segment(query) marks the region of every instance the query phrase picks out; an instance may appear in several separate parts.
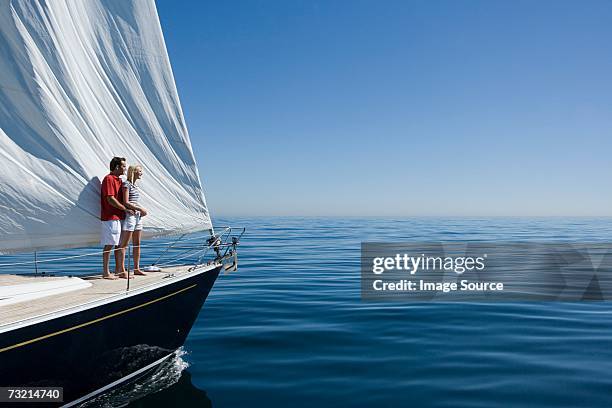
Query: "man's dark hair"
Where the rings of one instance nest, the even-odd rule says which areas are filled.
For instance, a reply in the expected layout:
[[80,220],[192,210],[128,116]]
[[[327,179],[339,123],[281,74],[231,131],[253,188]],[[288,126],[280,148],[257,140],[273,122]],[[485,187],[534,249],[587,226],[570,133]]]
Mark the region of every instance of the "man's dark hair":
[[122,161],[126,161],[126,159],[121,157],[113,157],[110,163],[110,170],[111,172],[115,170],[116,167],[120,165]]

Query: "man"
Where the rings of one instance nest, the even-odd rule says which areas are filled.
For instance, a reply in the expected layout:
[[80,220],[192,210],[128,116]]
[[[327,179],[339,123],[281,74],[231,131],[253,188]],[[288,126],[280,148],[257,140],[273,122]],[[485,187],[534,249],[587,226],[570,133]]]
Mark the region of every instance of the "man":
[[[133,210],[127,208],[121,201],[121,191],[122,181],[119,176],[124,175],[127,169],[126,158],[114,157],[110,163],[110,173],[103,178],[101,190],[101,243],[104,247],[103,258],[103,279],[117,279],[116,275],[110,273],[109,268],[110,249],[119,245],[121,232],[121,222],[125,217],[126,212],[133,215]],[[115,273],[122,270],[120,263],[120,249],[115,249]],[[128,278],[127,273],[120,273],[117,277],[124,278]]]

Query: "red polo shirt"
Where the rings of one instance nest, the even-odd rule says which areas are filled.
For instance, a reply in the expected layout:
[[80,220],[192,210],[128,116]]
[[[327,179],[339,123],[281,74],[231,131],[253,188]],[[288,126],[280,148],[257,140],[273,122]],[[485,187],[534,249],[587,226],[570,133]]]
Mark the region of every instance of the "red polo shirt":
[[116,220],[121,220],[125,218],[125,212],[112,206],[107,200],[107,196],[114,196],[119,202],[123,201],[121,197],[121,191],[122,181],[119,177],[109,173],[102,181],[101,192],[101,221]]

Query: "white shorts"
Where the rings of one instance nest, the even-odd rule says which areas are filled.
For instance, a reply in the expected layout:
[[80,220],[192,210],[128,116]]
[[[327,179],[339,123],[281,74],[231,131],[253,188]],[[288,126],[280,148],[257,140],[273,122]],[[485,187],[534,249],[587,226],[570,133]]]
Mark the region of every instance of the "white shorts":
[[122,223],[122,229],[125,231],[138,231],[142,230],[142,219],[139,211],[135,211],[135,215],[130,215],[126,214],[126,216]]
[[108,221],[101,221],[101,236],[100,240],[102,245],[119,245],[120,238],[121,232],[121,220],[110,220]]

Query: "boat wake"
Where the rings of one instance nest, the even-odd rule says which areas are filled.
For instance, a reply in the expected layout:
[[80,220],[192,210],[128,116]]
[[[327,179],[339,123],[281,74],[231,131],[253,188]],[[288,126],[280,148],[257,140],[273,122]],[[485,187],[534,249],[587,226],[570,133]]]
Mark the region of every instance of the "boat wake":
[[80,405],[79,407],[92,407],[115,408],[127,406],[131,402],[138,400],[144,397],[161,391],[177,383],[181,378],[183,371],[189,367],[189,363],[182,358],[188,353],[182,347],[175,351],[173,356],[161,363],[158,368],[151,373],[139,378],[135,381],[100,395],[95,398]]

